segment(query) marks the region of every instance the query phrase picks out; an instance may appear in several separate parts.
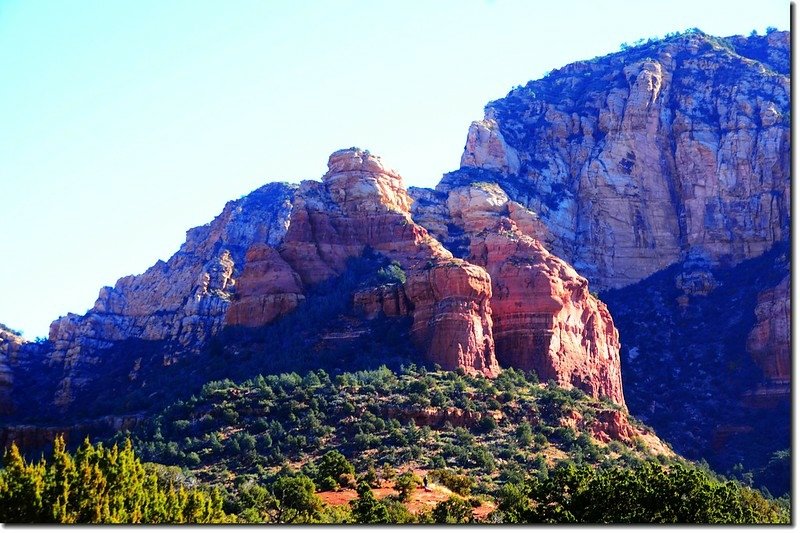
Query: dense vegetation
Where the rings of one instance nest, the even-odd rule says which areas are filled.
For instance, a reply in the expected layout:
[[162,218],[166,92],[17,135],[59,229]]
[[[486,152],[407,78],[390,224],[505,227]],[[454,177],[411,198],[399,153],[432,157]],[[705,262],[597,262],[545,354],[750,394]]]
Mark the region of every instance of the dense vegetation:
[[[63,440],[56,440],[50,461],[26,462],[15,446],[6,452],[0,476],[0,517],[7,522],[104,522],[391,523],[475,523],[478,506],[487,509],[479,520],[494,523],[553,522],[665,522],[744,523],[788,521],[788,510],[737,483],[726,481],[673,455],[639,424],[636,438],[602,442],[593,437],[593,420],[619,408],[608,402],[586,397],[582,392],[538,383],[534,376],[507,369],[496,379],[411,367],[398,374],[386,368],[330,376],[324,371],[262,376],[237,384],[229,380],[208,383],[197,396],[175,403],[130,434],[119,433],[112,445],[83,443],[73,455],[65,451]],[[424,494],[422,474],[444,497],[412,514],[408,505]],[[326,504],[323,495],[350,490],[344,504]],[[158,463],[141,463],[137,455]]]
[[[519,477],[520,471],[544,468],[549,458],[570,457],[578,463],[598,464],[619,461],[633,465],[642,457],[655,456],[641,438],[627,445],[615,440],[605,445],[592,438],[587,428],[600,414],[620,409],[609,402],[592,399],[577,389],[567,391],[550,384],[539,384],[535,377],[509,368],[494,380],[457,372],[433,371],[411,366],[398,375],[387,368],[331,376],[325,371],[262,376],[237,384],[229,380],[209,382],[197,396],[177,402],[143,424],[132,436],[136,448],[148,460],[189,468],[202,480],[215,483],[228,478],[231,472],[241,479],[259,480],[285,463],[304,463],[321,456],[328,450],[338,450],[362,471],[388,464],[396,468],[412,463],[430,469],[455,468],[478,477],[485,485]],[[666,462],[672,453],[664,447],[661,460]]]
[[[599,442],[592,434],[592,422],[618,407],[607,401],[589,398],[577,389],[567,390],[539,382],[534,375],[506,369],[497,379],[408,366],[400,374],[385,368],[330,376],[326,371],[259,376],[238,384],[226,379],[207,384],[197,396],[173,404],[130,435],[120,434],[117,439],[132,438],[136,449],[145,459],[179,467],[196,480],[219,488],[224,494],[225,510],[251,521],[277,520],[276,513],[262,506],[254,512],[247,502],[256,487],[269,487],[283,477],[299,478],[316,490],[358,489],[358,500],[335,516],[321,504],[294,521],[351,520],[363,522],[464,521],[467,498],[500,496],[501,487],[521,487],[535,479],[547,479],[559,468],[569,464],[583,472],[629,472],[647,463],[653,466],[637,480],[654,476],[656,465],[680,472],[692,472],[694,481],[706,487],[726,486],[724,494],[739,494],[732,505],[755,505],[770,509],[768,514],[720,511],[719,515],[693,515],[695,519],[724,521],[773,521],[782,511],[754,492],[716,478],[714,474],[685,463],[652,438],[648,429],[631,419],[640,436],[628,441]],[[412,468],[427,471],[430,478],[451,491],[454,499],[414,519],[399,504],[420,481],[410,474]],[[373,489],[390,484],[398,493],[395,499],[376,499],[365,491],[364,484]],[[652,520],[689,520],[686,515],[661,513]],[[698,489],[709,507],[719,507],[717,500]],[[514,521],[515,517],[494,513],[491,520]],[[622,515],[608,521],[627,521]],[[609,484],[611,478],[595,481]]]
[[87,440],[79,447],[74,456],[65,450],[64,440],[58,436],[54,443],[54,451],[49,461],[27,462],[14,444],[6,450],[0,475],[0,522],[29,523],[203,523],[227,521],[219,493],[168,484],[158,478],[157,471],[142,464],[135,456],[129,441],[122,447],[105,447],[101,444],[95,447]]
[[562,464],[545,476],[530,479],[519,485],[510,484],[502,488],[498,497],[500,511],[505,522],[514,523],[695,523],[722,524],[771,523],[788,522],[788,512],[777,505],[766,501],[759,493],[734,483],[716,480],[699,469],[680,464],[673,464],[666,468],[654,462],[645,462],[632,468],[613,467],[606,469],[594,469],[588,466],[578,467],[572,464]]

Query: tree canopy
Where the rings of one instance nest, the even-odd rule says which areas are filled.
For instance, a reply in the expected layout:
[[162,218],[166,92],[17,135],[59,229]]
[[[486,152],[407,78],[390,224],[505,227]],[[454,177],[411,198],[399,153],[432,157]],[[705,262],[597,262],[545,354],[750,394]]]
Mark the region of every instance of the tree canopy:
[[160,484],[156,473],[149,473],[134,453],[129,440],[121,447],[93,446],[87,438],[73,455],[66,451],[63,437],[59,436],[54,440],[53,452],[49,461],[44,458],[37,462],[27,462],[14,443],[6,450],[0,475],[0,521],[7,523],[82,523],[86,524],[137,523],[159,524],[182,523],[224,523],[228,518],[222,510],[222,500],[218,493]]

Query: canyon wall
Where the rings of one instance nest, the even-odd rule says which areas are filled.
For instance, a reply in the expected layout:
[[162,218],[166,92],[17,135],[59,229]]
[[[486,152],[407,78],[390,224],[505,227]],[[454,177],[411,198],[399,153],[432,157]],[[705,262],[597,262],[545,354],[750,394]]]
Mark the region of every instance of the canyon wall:
[[574,63],[511,91],[506,97],[486,105],[486,119],[472,123],[462,158],[462,169],[445,177],[438,187],[442,192],[478,179],[496,181],[511,198],[537,213],[549,231],[546,241],[552,252],[568,261],[598,289],[621,287],[636,282],[686,257],[690,253],[702,253],[726,266],[758,256],[789,235],[789,198],[790,86],[788,62],[789,33],[775,32],[765,36],[722,38],[691,32],[588,61]]

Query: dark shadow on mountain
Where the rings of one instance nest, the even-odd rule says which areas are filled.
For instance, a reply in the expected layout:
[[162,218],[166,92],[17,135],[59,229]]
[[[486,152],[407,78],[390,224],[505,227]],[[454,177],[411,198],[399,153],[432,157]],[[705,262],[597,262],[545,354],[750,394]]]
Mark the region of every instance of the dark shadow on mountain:
[[[746,350],[746,341],[757,320],[754,313],[759,292],[777,285],[789,271],[789,244],[782,241],[762,256],[728,268],[705,265],[695,260],[674,265],[634,285],[602,293],[601,298],[607,303],[619,331],[622,345],[622,365],[624,392],[631,413],[655,428],[658,435],[673,444],[677,452],[691,459],[704,459],[718,472],[734,475],[746,481],[750,478],[757,489],[765,485],[776,497],[789,491],[788,476],[767,476],[773,454],[790,448],[790,406],[788,397],[779,398],[769,406],[756,407],[744,400],[745,394],[763,384],[764,375]],[[684,272],[708,272],[719,285],[705,296],[691,294],[683,307],[677,300],[686,293],[676,286],[676,277]]]

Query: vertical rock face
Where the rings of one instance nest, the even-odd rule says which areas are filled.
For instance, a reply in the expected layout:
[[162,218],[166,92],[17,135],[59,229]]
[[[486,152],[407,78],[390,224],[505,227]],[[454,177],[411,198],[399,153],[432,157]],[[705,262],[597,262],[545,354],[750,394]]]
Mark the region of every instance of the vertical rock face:
[[305,298],[299,277],[283,259],[275,249],[263,243],[251,246],[246,255],[244,271],[238,281],[236,295],[228,310],[225,321],[229,325],[256,326],[263,325],[295,309]]
[[549,233],[535,214],[509,199],[499,186],[481,183],[452,189],[446,199],[448,220],[463,230],[469,242],[469,261],[484,267],[491,276],[493,329],[497,358],[500,365],[536,371],[540,378],[555,380],[560,386],[575,386],[594,396],[606,396],[621,405],[625,405],[620,372],[619,337],[606,306],[589,293],[587,280],[561,259],[549,253],[537,238]]
[[431,268],[412,271],[406,284],[406,292],[414,305],[412,335],[418,344],[427,347],[428,360],[439,364],[445,369],[461,368],[477,371],[493,378],[500,371],[495,357],[490,302],[492,286],[489,276],[483,268],[455,259],[448,262],[435,264]]
[[14,375],[13,368],[18,362],[20,349],[25,341],[21,336],[10,330],[0,325],[0,415],[6,415],[14,412]]
[[755,309],[756,325],[750,333],[747,342],[747,349],[753,358],[762,370],[767,381],[776,384],[788,384],[791,378],[791,345],[790,341],[791,321],[790,310],[791,306],[789,284],[791,278],[787,275],[776,287],[762,291],[758,296],[758,302]]
[[579,275],[565,262],[549,253],[539,242],[521,233],[511,220],[502,220],[493,231],[485,231],[473,237],[470,259],[484,266],[491,275],[494,295],[492,301],[497,358],[501,365],[536,371],[541,379],[552,379],[562,386],[575,386],[596,397],[605,396],[624,406],[619,357],[619,337],[606,306],[589,293],[587,280]]
[[408,272],[408,280],[400,295],[390,296],[381,292],[362,293],[356,297],[356,303],[368,314],[374,314],[378,307],[384,309],[384,298],[389,297],[394,303],[385,304],[388,310],[408,313],[413,317],[412,336],[430,360],[447,369],[461,368],[494,376],[499,370],[494,355],[489,300],[492,284],[484,269],[457,259],[423,228],[412,220],[410,212],[412,202],[398,174],[384,165],[381,159],[357,148],[335,152],[329,159],[329,169],[321,182],[303,181],[296,197],[288,231],[279,249],[280,254],[306,285],[313,285],[344,272],[348,259],[360,256],[368,247],[397,262]]
[[438,188],[445,191],[471,180],[484,178],[473,170],[489,172],[511,198],[538,213],[552,235],[551,250],[571,263],[599,289],[619,287],[636,282],[684,258],[691,250],[700,250],[714,260],[732,264],[761,254],[789,234],[789,123],[788,32],[758,37],[721,39],[693,32],[589,61],[572,64],[510,92],[506,98],[488,104],[486,120],[471,127],[462,161],[462,172],[451,175]]

